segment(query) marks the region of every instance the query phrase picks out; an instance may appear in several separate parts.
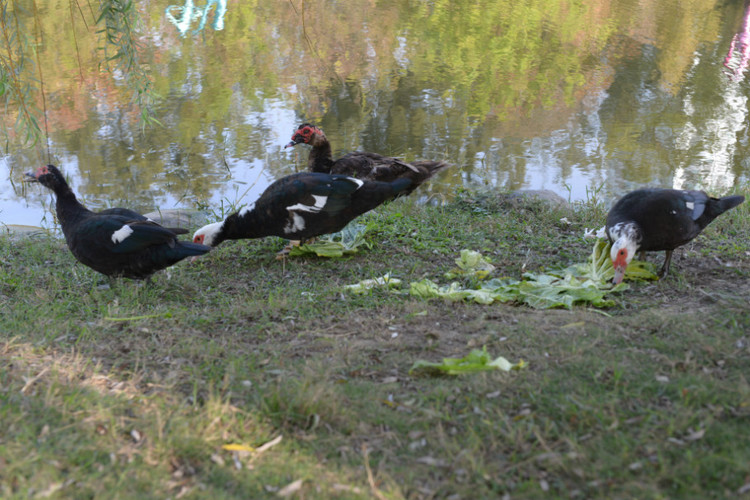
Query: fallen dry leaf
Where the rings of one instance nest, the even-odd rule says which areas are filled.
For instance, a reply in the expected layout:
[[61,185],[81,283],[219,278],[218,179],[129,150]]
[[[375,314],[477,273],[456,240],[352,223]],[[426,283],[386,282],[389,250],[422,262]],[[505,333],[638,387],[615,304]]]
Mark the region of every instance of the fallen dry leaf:
[[692,432],[683,438],[687,441],[695,441],[701,439],[705,434],[706,430],[704,429],[700,429],[700,430]]
[[222,445],[222,449],[226,450],[227,451],[241,451],[250,452],[255,451],[255,448],[251,447],[251,446],[234,443],[232,443],[228,444]]
[[338,483],[334,483],[332,487],[333,491],[339,491],[350,492],[355,494],[359,494],[361,493],[361,489],[355,486],[351,486],[343,484]]
[[429,466],[440,467],[444,467],[448,465],[446,461],[442,459],[437,459],[433,457],[429,456],[425,456],[416,459],[416,462],[424,464]]
[[256,449],[256,453],[261,453],[280,443],[283,437],[284,436],[280,435],[268,442],[260,446]]
[[136,429],[132,429],[130,433],[131,438],[132,438],[135,443],[139,443],[141,441],[143,437],[141,432]]
[[288,497],[300,490],[303,484],[303,479],[299,479],[294,481],[286,486],[279,490],[277,494],[280,497]]
[[51,484],[46,488],[35,495],[35,498],[47,498],[53,495],[64,487],[62,482],[57,482]]

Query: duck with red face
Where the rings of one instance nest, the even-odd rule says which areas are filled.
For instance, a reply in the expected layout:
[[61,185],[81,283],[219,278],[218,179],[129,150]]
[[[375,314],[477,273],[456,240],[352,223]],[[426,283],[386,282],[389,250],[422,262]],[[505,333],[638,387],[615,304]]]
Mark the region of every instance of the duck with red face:
[[362,180],[346,176],[307,172],[301,172],[284,177],[272,183],[252,205],[230,215],[222,221],[206,225],[194,233],[193,242],[214,247],[226,240],[248,239],[275,236],[298,241],[339,231],[355,218],[398,196],[402,192],[412,186],[409,178],[399,179],[390,183]]
[[312,147],[308,159],[308,171],[315,172],[344,175],[363,180],[386,182],[392,182],[400,179],[407,178],[411,180],[411,186],[400,194],[407,195],[438,172],[448,167],[447,163],[440,161],[420,161],[406,162],[400,159],[369,152],[352,152],[334,160],[330,143],[321,129],[309,123],[304,123],[297,128],[292,135],[292,140],[284,147],[292,147],[298,144],[307,144]]
[[79,262],[107,276],[137,279],[148,278],[155,272],[175,264],[186,257],[202,255],[210,251],[210,247],[178,240],[176,234],[188,232],[178,228],[166,228],[132,210],[125,208],[112,208],[96,212],[89,210],[79,202],[60,170],[51,164],[26,173],[26,181],[36,182],[53,191],[56,197],[56,214],[70,251]]
[[724,212],[744,202],[744,196],[737,195],[720,198],[712,198],[702,191],[693,191],[657,188],[646,188],[630,192],[617,201],[608,214],[606,225],[606,232],[612,244],[611,257],[615,271],[614,283],[621,283],[627,267],[637,252],[658,251],[666,251],[664,264],[658,274],[660,278],[668,274],[673,251],[696,237],[707,225]]

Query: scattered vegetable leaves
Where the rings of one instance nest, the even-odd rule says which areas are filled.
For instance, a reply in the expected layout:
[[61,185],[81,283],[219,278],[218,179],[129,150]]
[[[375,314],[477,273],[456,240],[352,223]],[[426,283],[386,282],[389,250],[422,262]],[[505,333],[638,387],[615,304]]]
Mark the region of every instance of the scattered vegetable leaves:
[[521,369],[527,366],[527,363],[522,360],[515,364],[513,364],[503,357],[499,357],[494,359],[487,353],[486,346],[483,346],[482,350],[474,349],[466,356],[462,358],[444,358],[441,363],[437,363],[420,360],[416,361],[409,372],[410,375],[419,376],[432,376],[455,375],[484,371],[497,370],[509,371],[512,369]]
[[[452,301],[470,300],[482,304],[490,304],[494,302],[515,302],[525,304],[537,309],[560,308],[569,308],[577,304],[589,304],[595,307],[610,307],[614,305],[614,301],[605,297],[606,295],[628,289],[630,285],[623,283],[614,286],[611,282],[614,272],[609,254],[610,244],[605,240],[598,240],[594,246],[589,261],[546,273],[525,273],[521,281],[508,278],[499,279],[495,278],[465,288],[458,280],[442,286],[428,279],[411,283],[409,293],[414,296],[424,298],[441,298]],[[473,277],[483,281],[495,268],[477,252],[462,249],[460,258],[456,260],[458,268],[446,274],[447,278],[466,277]],[[626,279],[657,279],[653,264],[632,260],[626,271]]]
[[387,273],[381,277],[363,280],[355,284],[347,285],[343,288],[351,293],[361,294],[365,293],[369,290],[380,287],[389,289],[394,288],[400,288],[402,281],[396,278],[391,278],[390,273]]
[[479,252],[466,249],[460,250],[460,257],[454,260],[458,266],[444,275],[448,279],[452,279],[462,277],[475,277],[479,279],[484,279],[495,270],[495,266],[490,263],[486,258],[482,256]]
[[313,254],[320,257],[333,258],[337,258],[347,254],[356,253],[359,247],[363,245],[369,248],[371,245],[365,241],[364,235],[366,234],[368,227],[364,225],[354,223],[348,225],[339,232],[323,236],[313,242],[294,247],[290,250],[289,257]]
[[[486,279],[496,268],[478,252],[464,249],[456,260],[457,267],[444,275],[447,279],[464,278],[464,282],[471,282],[467,286],[456,280],[447,285],[441,285],[427,278],[420,281],[410,283],[408,292],[400,292],[424,299],[439,298],[451,301],[471,301],[481,304],[491,304],[495,302],[517,302],[537,309],[570,308],[578,304],[589,304],[594,307],[611,307],[616,303],[605,296],[630,288],[627,283],[611,284],[614,272],[609,253],[611,245],[605,240],[597,240],[588,262],[575,264],[565,268],[549,270],[545,273],[525,273],[521,281],[510,278],[498,278]],[[355,293],[362,293],[375,287],[399,288],[402,282],[387,274],[382,277],[363,281],[352,285],[347,285],[344,289]],[[626,271],[625,278],[632,280],[647,280],[658,279],[653,264],[639,261],[632,261]]]

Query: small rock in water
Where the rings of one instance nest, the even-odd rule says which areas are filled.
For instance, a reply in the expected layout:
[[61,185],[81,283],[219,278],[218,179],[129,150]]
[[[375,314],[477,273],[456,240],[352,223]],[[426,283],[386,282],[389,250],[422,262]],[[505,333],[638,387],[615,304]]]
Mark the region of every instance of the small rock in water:
[[37,237],[46,234],[46,231],[42,228],[37,226],[0,223],[0,235],[9,235],[12,237]]

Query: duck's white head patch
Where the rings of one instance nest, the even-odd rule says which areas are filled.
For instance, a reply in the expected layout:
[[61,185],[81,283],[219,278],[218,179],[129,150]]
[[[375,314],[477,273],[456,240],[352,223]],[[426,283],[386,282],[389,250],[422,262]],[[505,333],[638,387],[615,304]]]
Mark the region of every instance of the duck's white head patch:
[[624,277],[627,267],[634,257],[639,247],[641,239],[641,234],[637,226],[632,222],[622,222],[613,226],[608,229],[609,236],[612,241],[610,256],[613,264],[614,272],[613,282],[616,284],[621,282]]
[[130,226],[126,224],[116,231],[114,231],[111,237],[113,244],[117,244],[123,241],[133,233],[134,231]]
[[205,225],[194,233],[193,242],[213,247],[217,236],[223,227],[224,221],[223,221]]

